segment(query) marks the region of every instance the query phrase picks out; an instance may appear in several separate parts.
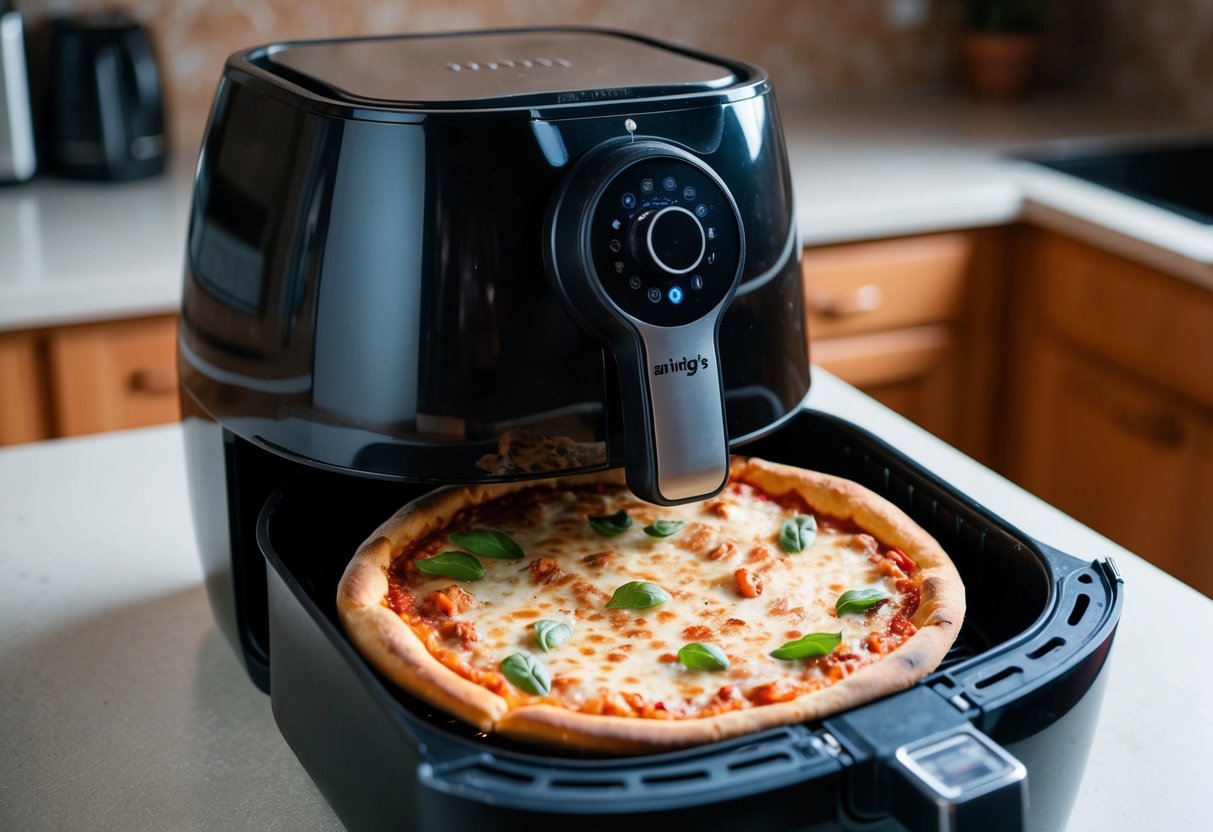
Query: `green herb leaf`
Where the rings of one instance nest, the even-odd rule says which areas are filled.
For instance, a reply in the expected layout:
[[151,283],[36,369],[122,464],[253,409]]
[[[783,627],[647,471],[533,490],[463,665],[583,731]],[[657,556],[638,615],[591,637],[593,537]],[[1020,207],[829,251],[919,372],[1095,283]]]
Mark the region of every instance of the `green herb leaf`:
[[528,653],[519,652],[511,655],[502,661],[498,667],[501,671],[512,684],[524,692],[536,695],[545,695],[550,692],[551,680],[549,672],[545,666]]
[[768,655],[781,660],[791,660],[822,657],[830,654],[841,641],[841,631],[837,633],[812,633],[784,644]]
[[708,643],[689,643],[680,648],[677,655],[680,662],[685,666],[693,670],[718,671],[727,669],[729,665],[726,655],[718,646]]
[[465,581],[474,581],[479,580],[485,576],[486,572],[484,568],[474,556],[464,552],[450,551],[425,559],[419,559],[414,561],[416,568],[427,574],[441,575]]
[[630,581],[617,588],[608,602],[605,606],[609,609],[639,609],[657,606],[671,599],[670,594],[660,586],[650,582]]
[[592,516],[587,518],[590,525],[598,534],[606,536],[616,536],[630,529],[633,524],[632,520],[625,510],[620,510],[612,515],[600,516]]
[[535,622],[533,626],[537,641],[541,649],[546,652],[559,645],[571,636],[572,632],[570,626],[562,622],[551,620],[540,620]]
[[879,589],[847,590],[838,599],[835,606],[836,613],[840,615],[852,612],[863,612],[890,598],[890,594]]
[[515,541],[503,532],[486,529],[475,529],[451,533],[447,538],[454,544],[482,558],[506,560],[516,560],[524,558],[524,552]]
[[781,546],[787,553],[799,553],[813,544],[817,534],[817,524],[814,516],[798,515],[782,523],[779,540]]
[[662,538],[670,536],[681,530],[685,525],[684,521],[674,520],[657,520],[651,525],[644,527],[643,531],[649,536],[654,537]]

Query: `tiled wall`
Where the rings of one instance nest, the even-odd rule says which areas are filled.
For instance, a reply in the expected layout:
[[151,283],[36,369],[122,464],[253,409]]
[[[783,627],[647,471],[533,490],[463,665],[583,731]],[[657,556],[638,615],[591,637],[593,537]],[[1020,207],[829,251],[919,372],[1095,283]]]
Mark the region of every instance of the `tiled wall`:
[[[174,143],[187,154],[196,147],[225,57],[236,50],[273,40],[365,34],[531,25],[575,24],[623,28],[757,63],[769,69],[781,101],[842,92],[875,94],[957,85],[953,44],[960,10],[958,0],[554,0],[169,0],[17,0],[34,25],[48,14],[121,5],[151,27],[161,60]],[[1178,108],[1213,125],[1213,0],[1059,0],[1041,75],[1041,86],[1082,85]]]

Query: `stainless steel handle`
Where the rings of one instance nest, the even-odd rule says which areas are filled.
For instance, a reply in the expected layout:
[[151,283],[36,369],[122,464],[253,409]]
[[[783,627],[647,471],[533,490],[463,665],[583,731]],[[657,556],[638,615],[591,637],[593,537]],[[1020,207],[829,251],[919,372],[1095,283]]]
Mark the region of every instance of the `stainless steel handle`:
[[[688,500],[716,492],[723,484],[728,474],[728,442],[723,405],[723,389],[716,347],[717,313],[680,327],[639,326],[647,382],[645,386],[646,406],[654,447],[647,450],[656,464],[656,490],[668,501]],[[632,418],[642,418],[638,411]]]

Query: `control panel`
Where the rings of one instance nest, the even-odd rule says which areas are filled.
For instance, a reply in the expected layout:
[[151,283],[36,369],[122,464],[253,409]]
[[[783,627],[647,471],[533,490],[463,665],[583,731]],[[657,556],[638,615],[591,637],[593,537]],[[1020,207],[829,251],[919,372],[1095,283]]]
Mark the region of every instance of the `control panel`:
[[607,296],[622,310],[641,321],[660,326],[677,326],[696,320],[715,308],[731,291],[741,260],[741,233],[732,204],[720,186],[705,171],[681,159],[665,157],[642,158],[615,174],[606,184],[591,212],[588,238],[594,271]]
[[545,260],[552,286],[571,315],[609,347],[618,373],[627,483],[638,498],[665,505],[706,498],[720,491],[727,479],[729,454],[717,336],[719,324],[738,285],[744,262],[744,234],[738,210],[724,182],[703,160],[682,149],[658,140],[617,142],[591,152],[571,169],[555,198],[548,220]]

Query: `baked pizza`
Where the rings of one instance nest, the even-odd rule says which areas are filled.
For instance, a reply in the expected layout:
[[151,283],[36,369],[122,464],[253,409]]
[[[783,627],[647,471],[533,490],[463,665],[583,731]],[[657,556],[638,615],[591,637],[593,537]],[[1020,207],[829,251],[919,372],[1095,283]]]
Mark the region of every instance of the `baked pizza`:
[[487,732],[536,743],[589,752],[644,753],[692,745],[827,715],[907,687],[936,668],[958,634],[964,614],[964,589],[952,562],[932,538],[892,504],[852,481],[755,459],[734,458],[727,488],[708,501],[673,507],[649,505],[630,494],[619,471],[539,481],[441,488],[407,505],[380,526],[358,550],[339,583],[337,605],[341,623],[357,648],[378,670],[404,690]]

